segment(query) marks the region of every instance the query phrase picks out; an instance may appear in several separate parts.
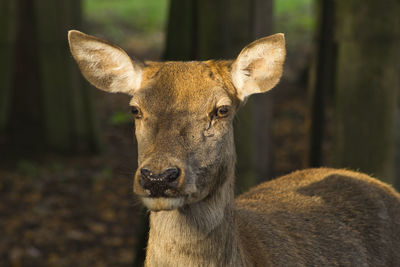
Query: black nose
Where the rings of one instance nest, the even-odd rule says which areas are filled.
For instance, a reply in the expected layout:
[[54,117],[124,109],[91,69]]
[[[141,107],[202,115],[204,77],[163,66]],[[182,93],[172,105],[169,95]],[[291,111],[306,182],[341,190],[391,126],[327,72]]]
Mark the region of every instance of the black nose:
[[140,171],[139,184],[145,189],[150,190],[151,197],[159,197],[166,196],[165,193],[166,190],[175,188],[178,184],[177,180],[181,172],[179,168],[175,167],[171,167],[158,174],[154,172],[147,168],[141,168]]

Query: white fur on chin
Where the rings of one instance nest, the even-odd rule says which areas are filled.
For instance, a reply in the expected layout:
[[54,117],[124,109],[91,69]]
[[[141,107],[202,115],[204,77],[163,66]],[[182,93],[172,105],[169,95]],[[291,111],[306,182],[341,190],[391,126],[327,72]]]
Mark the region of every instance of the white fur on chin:
[[167,210],[171,210],[179,208],[183,206],[184,204],[184,198],[182,197],[174,198],[158,197],[160,198],[142,197],[142,201],[146,207],[150,210],[154,211]]

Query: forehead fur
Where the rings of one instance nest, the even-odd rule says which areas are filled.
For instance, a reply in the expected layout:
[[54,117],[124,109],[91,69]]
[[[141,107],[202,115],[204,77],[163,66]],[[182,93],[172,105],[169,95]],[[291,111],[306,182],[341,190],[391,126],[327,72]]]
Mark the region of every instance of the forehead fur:
[[143,74],[143,80],[141,88],[133,98],[132,101],[140,101],[140,104],[151,105],[154,101],[154,104],[160,105],[160,98],[165,105],[178,105],[193,106],[203,105],[211,99],[215,98],[216,102],[221,97],[228,97],[233,105],[240,104],[230,76],[230,61],[205,61],[203,62],[166,62],[162,63],[156,62],[148,62]]

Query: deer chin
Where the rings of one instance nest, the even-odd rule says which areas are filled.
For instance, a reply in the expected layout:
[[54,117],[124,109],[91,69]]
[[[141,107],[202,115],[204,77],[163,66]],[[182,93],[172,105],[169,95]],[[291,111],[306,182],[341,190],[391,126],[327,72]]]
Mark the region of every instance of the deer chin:
[[185,204],[185,198],[183,197],[174,197],[176,198],[168,197],[143,197],[141,198],[143,203],[149,210],[154,211],[170,210],[177,209],[181,207]]

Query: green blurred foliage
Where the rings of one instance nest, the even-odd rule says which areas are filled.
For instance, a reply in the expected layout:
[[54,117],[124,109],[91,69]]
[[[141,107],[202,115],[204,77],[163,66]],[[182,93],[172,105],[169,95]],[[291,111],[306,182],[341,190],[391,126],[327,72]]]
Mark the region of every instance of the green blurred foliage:
[[316,21],[315,22],[314,7],[314,0],[277,0],[274,2],[275,8],[275,31],[280,32],[285,32],[289,46],[297,46],[301,44],[307,43],[311,40]]
[[314,29],[315,21],[313,13],[313,0],[280,0],[275,2],[275,13],[278,20],[277,23],[279,26],[288,28],[299,29],[307,31],[311,31]]
[[132,123],[132,118],[131,114],[126,112],[120,111],[115,111],[111,116],[109,122],[112,125],[118,126],[121,125],[128,124]]
[[[89,27],[99,29],[98,32],[104,32],[104,35],[112,38],[113,42],[124,42],[128,38],[127,33],[138,34],[142,35],[145,34],[151,35],[157,32],[164,31],[167,19],[169,0],[115,0],[111,1],[107,0],[83,0],[84,17]],[[310,39],[315,24],[315,20],[313,6],[313,0],[277,0],[274,2],[275,8],[275,31],[285,32],[295,44],[301,43]]]
[[107,35],[113,37],[115,41],[124,41],[126,31],[133,31],[138,34],[145,33],[153,34],[154,32],[163,31],[166,19],[169,0],[115,0],[111,1],[107,0],[83,0],[83,8],[84,16],[89,26],[94,26],[102,29],[107,32]]

